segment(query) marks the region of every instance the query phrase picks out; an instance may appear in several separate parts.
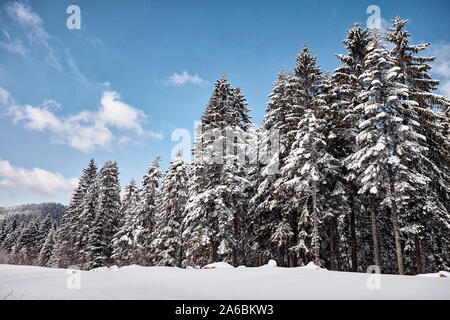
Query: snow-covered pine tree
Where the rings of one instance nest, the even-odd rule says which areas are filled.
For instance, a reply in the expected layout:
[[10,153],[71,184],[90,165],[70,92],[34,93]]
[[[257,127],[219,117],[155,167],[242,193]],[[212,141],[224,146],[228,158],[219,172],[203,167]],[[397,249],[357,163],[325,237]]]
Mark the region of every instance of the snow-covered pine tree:
[[[94,219],[97,220],[97,225],[101,219],[102,231],[102,237],[101,241],[105,245],[103,253],[105,255],[107,264],[111,264],[112,244],[113,238],[117,231],[120,217],[120,209],[121,205],[120,196],[119,172],[117,164],[115,161],[106,161],[98,175],[98,211]],[[100,227],[95,225],[96,222],[94,220],[94,228],[100,229]],[[92,261],[88,261],[90,264]]]
[[122,200],[121,215],[121,220],[119,228],[113,239],[113,249],[112,258],[115,264],[120,266],[133,264],[131,263],[137,263],[135,258],[136,252],[136,234],[139,229],[136,213],[138,213],[136,209],[140,201],[140,197],[139,190],[134,179],[133,178],[125,188],[125,193]]
[[374,50],[370,52],[365,62],[366,71],[360,76],[366,85],[359,97],[363,102],[356,109],[362,111],[363,116],[358,120],[359,131],[356,137],[357,150],[348,157],[349,169],[357,173],[360,185],[359,194],[380,195],[383,199],[382,204],[389,207],[392,215],[393,230],[397,257],[398,273],[403,275],[403,261],[398,222],[398,208],[409,192],[414,189],[417,184],[425,184],[428,179],[414,169],[414,163],[422,161],[424,149],[419,142],[425,138],[417,132],[417,114],[411,111],[411,106],[417,104],[415,101],[402,99],[408,96],[408,88],[400,82],[401,71],[395,64],[389,53],[381,43],[380,37],[375,33],[373,40]]
[[450,166],[442,166],[450,157],[450,144],[449,139],[445,137],[445,123],[449,124],[449,117],[443,112],[450,107],[449,101],[444,97],[433,92],[439,84],[439,80],[434,80],[430,72],[435,57],[420,56],[419,53],[428,48],[431,43],[427,43],[415,45],[410,44],[410,35],[406,28],[407,20],[402,20],[398,15],[392,20],[392,26],[387,28],[384,38],[393,45],[390,53],[401,73],[400,81],[408,86],[409,98],[419,103],[410,106],[418,115],[418,132],[427,138],[420,144],[428,148],[425,162],[416,165],[422,174],[428,177],[430,182],[410,195],[409,205],[405,209],[408,213],[402,232],[406,242],[405,246],[406,272],[411,273],[422,273],[427,271],[427,263],[433,264],[428,271],[445,269],[450,266],[450,258],[441,260],[437,257],[447,256],[446,251],[450,244],[445,235],[449,233],[450,209]]
[[191,183],[190,197],[186,209],[184,224],[184,233],[188,238],[186,255],[188,264],[204,264],[210,261],[215,261],[219,258],[236,264],[238,260],[239,245],[241,238],[240,222],[244,213],[242,208],[244,193],[237,194],[240,188],[246,188],[249,184],[246,178],[245,161],[245,153],[247,140],[246,132],[250,125],[247,104],[244,97],[238,88],[233,89],[224,76],[215,82],[215,87],[212,95],[201,118],[201,124],[194,148],[195,157],[192,166],[193,173]]
[[80,180],[77,187],[73,191],[71,200],[67,210],[63,216],[59,227],[57,231],[56,240],[56,245],[54,261],[57,266],[63,268],[70,266],[74,260],[73,257],[74,253],[73,249],[73,235],[72,230],[75,230],[77,219],[80,213],[84,194],[83,184]]
[[168,169],[165,174],[161,184],[161,211],[156,226],[156,234],[152,244],[154,248],[154,256],[153,260],[156,265],[165,266],[173,266],[182,267],[182,263],[185,257],[184,253],[185,249],[182,225],[184,211],[188,196],[189,179],[188,168],[179,151],[170,164]]
[[[360,23],[355,23],[353,27],[346,31],[347,37],[342,41],[348,53],[335,55],[341,62],[340,66],[334,70],[332,77],[336,93],[333,110],[334,121],[332,121],[332,127],[337,137],[335,141],[335,146],[331,152],[337,159],[342,160],[350,154],[354,152],[358,113],[356,106],[360,105],[359,95],[364,87],[364,84],[360,78],[365,69],[365,61],[370,50],[370,44],[372,36],[369,29],[363,29]],[[345,264],[342,269],[347,270],[358,271],[358,244],[357,233],[364,235],[367,230],[357,230],[356,226],[359,214],[364,208],[364,201],[357,194],[358,187],[354,179],[350,178],[345,184],[346,204],[348,214],[338,219],[339,223],[338,229],[341,239],[341,243],[346,247],[350,246],[351,252],[349,256],[346,251],[342,251],[342,262]],[[343,174],[353,178],[353,176],[344,165],[343,170]],[[328,145],[332,148],[332,143]]]
[[5,249],[7,253],[11,253],[12,250],[20,234],[21,230],[21,225],[15,216],[11,221],[5,228],[5,237],[2,244],[3,248]]
[[248,155],[249,141],[248,130],[251,125],[251,117],[247,114],[250,110],[247,106],[246,100],[239,88],[233,88],[229,100],[229,109],[235,114],[231,113],[228,127],[223,132],[225,139],[225,152],[222,170],[220,179],[222,183],[219,190],[221,201],[231,210],[231,216],[227,215],[219,217],[218,236],[220,240],[218,251],[222,258],[230,261],[233,266],[237,267],[240,262],[244,259],[245,255],[244,249],[247,236],[247,230],[244,223],[246,219],[248,208],[247,204],[249,196],[248,191],[251,187],[248,178]]
[[72,231],[74,239],[73,244],[75,250],[74,261],[71,263],[82,266],[86,263],[86,250],[89,234],[91,230],[93,221],[96,215],[98,207],[98,194],[99,186],[97,178],[97,167],[95,164],[93,159],[91,159],[87,168],[83,170],[83,174],[81,180],[83,184],[84,193],[79,214],[76,221],[77,229]]
[[13,248],[12,251],[13,262],[16,264],[21,264],[32,265],[35,261],[39,254],[38,246],[39,234],[39,224],[37,220],[33,219],[27,223],[25,227],[21,228],[22,231]]
[[123,226],[123,222],[127,213],[133,211],[135,207],[139,202],[140,198],[139,189],[136,184],[136,181],[133,179],[131,179],[129,184],[125,187],[124,192],[123,198],[121,200],[121,207],[120,211],[121,221],[120,225]]
[[4,240],[6,236],[6,230],[8,226],[7,225],[7,220],[5,219],[1,219],[0,222],[0,247],[4,246],[3,245]]
[[157,156],[149,166],[146,173],[143,178],[141,190],[141,196],[140,201],[136,209],[136,213],[138,229],[136,231],[136,242],[137,248],[135,253],[138,263],[142,265],[148,265],[152,264],[153,250],[151,244],[154,238],[155,227],[156,221],[156,217],[159,213],[158,201],[160,196],[159,185],[162,174],[159,163],[161,157]]
[[38,250],[40,251],[45,242],[47,238],[48,234],[53,227],[53,223],[52,218],[50,214],[49,214],[40,222],[38,232],[38,237],[36,240]]
[[101,211],[97,211],[96,216],[94,220],[88,236],[88,241],[87,246],[85,252],[85,262],[82,268],[86,270],[105,266],[108,262],[108,258],[106,250],[108,243],[104,240],[106,239],[105,234],[107,227],[105,224],[107,221]]
[[82,235],[80,232],[80,220],[83,210],[83,203],[89,184],[85,182],[86,174],[94,171],[95,165],[94,161],[92,158],[88,164],[88,168],[84,169],[82,177],[79,179],[78,184],[72,194],[71,200],[66,212],[63,216],[59,228],[57,229],[55,249],[54,256],[52,260],[55,266],[65,268],[76,263],[76,257],[79,253],[75,249],[76,240],[79,240]]
[[[281,207],[280,200],[275,195],[274,188],[274,184],[279,177],[279,168],[272,168],[272,160],[268,163],[263,163],[258,160],[256,170],[253,174],[254,193],[250,201],[250,210],[253,217],[253,229],[256,239],[256,244],[258,249],[257,256],[257,265],[261,265],[270,259],[277,255],[277,248],[270,239],[276,232],[283,220],[281,216]],[[258,153],[261,157],[266,148],[271,148],[270,135],[278,131],[280,148],[279,153],[272,155],[273,159],[277,161],[279,167],[290,150],[290,139],[288,139],[288,133],[292,125],[287,122],[286,118],[291,112],[291,106],[294,105],[294,98],[292,82],[292,73],[280,70],[277,76],[277,80],[273,82],[274,87],[273,91],[269,96],[269,101],[266,107],[266,113],[259,129],[257,132],[256,142]]]
[[38,258],[38,265],[46,267],[51,266],[51,259],[53,254],[55,243],[55,237],[56,233],[54,229],[52,228],[51,228],[48,233],[45,241],[40,251]]
[[[281,227],[277,230],[285,230],[287,234],[298,235],[293,239],[290,251],[297,259],[299,256],[302,264],[309,262],[308,254],[311,250],[311,255],[317,265],[320,265],[319,210],[324,204],[323,198],[318,205],[317,195],[320,184],[325,184],[327,166],[332,167],[332,156],[325,152],[326,143],[324,135],[325,121],[318,118],[324,115],[327,107],[319,100],[321,89],[322,74],[319,66],[316,65],[316,59],[305,44],[298,56],[295,71],[298,94],[296,102],[298,109],[302,110],[303,115],[295,130],[290,131],[291,134],[295,132],[296,136],[289,153],[285,159],[280,171],[281,175],[275,184],[275,192],[283,202],[281,203],[283,215],[287,215],[282,221],[282,226],[288,221],[295,221],[295,224],[291,222],[290,228]],[[303,215],[309,215],[313,222],[312,230],[302,225],[304,221],[309,226],[308,219]]]
[[346,218],[351,209],[348,203],[348,196],[346,188],[347,182],[345,179],[343,159],[344,155],[344,141],[342,135],[342,124],[343,114],[337,92],[337,85],[327,69],[322,77],[320,93],[317,97],[317,114],[323,124],[321,132],[324,138],[325,144],[324,154],[328,156],[327,166],[323,166],[322,172],[324,176],[319,186],[318,193],[319,197],[326,196],[321,203],[321,227],[319,230],[319,236],[322,240],[321,250],[330,254],[321,254],[325,268],[332,270],[344,270],[343,256],[346,256],[345,246],[341,239],[346,233],[341,231],[344,226],[341,222]]

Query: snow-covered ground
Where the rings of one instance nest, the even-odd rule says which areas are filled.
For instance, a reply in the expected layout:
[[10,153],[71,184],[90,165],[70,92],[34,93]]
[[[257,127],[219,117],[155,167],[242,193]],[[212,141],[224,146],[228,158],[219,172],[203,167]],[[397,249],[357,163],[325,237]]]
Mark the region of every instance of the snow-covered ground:
[[75,271],[29,266],[0,265],[0,300],[5,299],[212,299],[384,299],[450,299],[450,278],[435,274],[431,276],[410,276],[380,275],[327,271],[311,265],[297,268],[281,268],[268,265],[256,268],[239,267],[234,269],[223,262],[209,267],[215,267],[210,269],[184,269],[165,267],[149,267],[131,266],[120,268],[101,268],[89,271]]

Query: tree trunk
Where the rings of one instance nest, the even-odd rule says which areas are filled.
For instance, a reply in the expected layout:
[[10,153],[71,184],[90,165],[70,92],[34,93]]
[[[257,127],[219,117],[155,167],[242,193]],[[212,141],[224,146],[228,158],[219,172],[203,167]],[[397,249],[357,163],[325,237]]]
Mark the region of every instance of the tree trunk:
[[389,186],[390,188],[390,197],[392,209],[392,217],[394,233],[394,237],[395,241],[397,258],[398,270],[399,275],[403,275],[404,273],[402,253],[400,238],[398,223],[398,216],[397,205],[394,197],[395,193],[394,183],[392,169],[390,165],[388,165]]
[[334,218],[331,219],[330,228],[330,270],[335,270],[335,257],[334,238]]
[[215,242],[214,241],[211,245],[210,252],[210,263],[212,263],[216,262],[217,252],[217,247]]
[[375,197],[372,193],[370,196],[370,208],[371,222],[371,226],[373,242],[373,248],[374,262],[377,267],[380,267],[379,249],[378,238],[376,223],[376,212],[375,201]]
[[350,214],[350,223],[351,243],[351,248],[352,254],[351,252],[352,267],[352,271],[356,273],[358,268],[357,249],[355,221],[355,203],[353,198],[352,205],[352,206]]
[[342,270],[342,261],[340,247],[340,239],[338,229],[336,216],[333,219],[333,228],[336,241],[335,244],[336,258],[336,262],[337,264],[335,269],[339,271]]
[[181,268],[182,267],[183,253],[183,245],[181,244],[179,248],[178,266],[179,267]]
[[294,256],[292,254],[288,254],[289,262],[289,267],[295,267],[295,265]]
[[[291,247],[296,245],[298,242],[298,233],[299,235],[298,228],[298,218],[299,214],[296,210],[295,212],[290,214],[289,217],[291,227],[293,232],[293,236],[291,239]],[[290,254],[288,253],[289,262],[289,266],[292,267],[297,267],[297,259],[296,259],[294,254]]]
[[419,242],[420,248],[420,252],[422,264],[422,269],[423,273],[427,273],[426,259],[425,256],[424,250],[423,239],[420,239]]
[[[238,242],[238,222],[237,217],[234,217],[233,220],[233,232],[234,238],[236,241],[237,244]],[[232,251],[232,264],[235,268],[238,265],[237,250],[236,246],[233,246]]]
[[284,267],[284,252],[283,247],[280,247],[279,250],[279,255],[278,260],[279,260],[278,262],[281,267]]
[[420,274],[424,273],[423,270],[423,266],[421,248],[420,241],[418,237],[416,235],[415,239],[415,243],[416,261],[416,274]]
[[312,182],[312,207],[314,223],[313,230],[313,241],[314,259],[314,263],[318,266],[320,266],[319,245],[318,223],[317,210],[316,205],[317,207],[316,200],[316,189],[315,182]]

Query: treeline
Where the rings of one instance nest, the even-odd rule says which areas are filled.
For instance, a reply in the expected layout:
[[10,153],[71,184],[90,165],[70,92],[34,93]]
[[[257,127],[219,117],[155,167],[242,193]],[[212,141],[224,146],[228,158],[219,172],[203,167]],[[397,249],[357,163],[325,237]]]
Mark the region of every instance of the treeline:
[[430,75],[432,58],[419,55],[431,44],[410,45],[406,21],[396,17],[383,35],[355,24],[344,41],[347,53],[336,55],[342,64],[333,72],[323,71],[305,44],[297,57],[293,71],[280,71],[269,98],[263,123],[253,130],[245,96],[223,77],[216,81],[212,95],[204,111],[194,144],[194,161],[187,165],[179,154],[173,159],[164,175],[159,168],[159,156],[151,163],[139,188],[133,179],[127,187],[121,200],[117,163],[109,161],[98,171],[93,159],[84,171],[57,232],[47,235],[48,252],[42,248],[40,254],[49,258],[40,265],[60,267],[76,265],[86,269],[109,265],[201,266],[214,261],[226,261],[234,265],[259,266],[274,258],[280,266],[293,267],[311,262],[332,270],[365,272],[369,265],[378,265],[383,273],[415,274],[450,269],[449,247],[450,243],[450,165],[449,100],[433,92],[440,83]]
[[[0,208],[0,263],[29,264],[39,264],[42,262],[47,262],[47,258],[40,255],[48,236],[54,237],[57,228],[67,207],[57,203],[42,203],[40,204],[28,204],[4,208]],[[47,254],[52,255],[52,246]]]

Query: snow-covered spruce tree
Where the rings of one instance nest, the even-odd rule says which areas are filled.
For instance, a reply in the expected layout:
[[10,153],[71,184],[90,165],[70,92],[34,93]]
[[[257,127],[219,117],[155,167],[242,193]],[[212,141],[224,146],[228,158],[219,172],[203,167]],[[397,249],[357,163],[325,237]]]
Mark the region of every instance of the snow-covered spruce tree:
[[[186,263],[197,265],[205,264],[209,261],[215,261],[219,258],[236,263],[238,259],[237,254],[238,249],[240,221],[242,221],[242,197],[246,197],[244,193],[237,194],[238,189],[247,185],[243,163],[238,160],[242,146],[246,142],[245,133],[250,124],[245,100],[239,89],[233,89],[228,81],[224,77],[216,81],[213,93],[201,118],[201,126],[197,129],[198,133],[194,147],[194,160],[192,164],[192,173],[190,194],[183,223],[183,236],[187,237]],[[232,141],[226,141],[231,130]],[[241,186],[235,185],[238,180]]]
[[38,232],[38,238],[36,239],[37,245],[38,250],[40,251],[45,242],[50,231],[53,227],[53,222],[50,214],[49,214],[40,222]]
[[247,176],[248,172],[248,130],[251,126],[250,117],[247,113],[251,110],[247,106],[246,100],[239,88],[233,88],[231,94],[229,102],[230,108],[235,114],[231,114],[230,125],[222,132],[225,136],[225,152],[222,170],[220,179],[221,185],[218,190],[221,198],[225,206],[231,209],[231,220],[229,215],[219,216],[218,236],[221,241],[219,245],[218,252],[222,259],[230,261],[233,266],[237,266],[246,258],[246,253],[247,229],[245,225],[248,207],[249,190],[251,186]]
[[[117,163],[112,161],[106,161],[98,175],[98,211],[94,218],[93,227],[89,228],[95,233],[95,229],[102,230],[101,237],[102,235],[101,242],[104,243],[103,254],[106,258],[106,263],[111,264],[112,245],[112,241],[115,234],[116,234],[119,223],[121,202],[120,201],[120,194],[119,173]],[[85,251],[97,250],[96,243],[92,244]],[[96,225],[95,224],[100,222],[101,219],[101,227]],[[92,263],[92,260],[88,260],[87,263]],[[95,239],[94,242],[99,240]]]
[[322,171],[324,177],[319,185],[318,194],[320,197],[325,195],[324,201],[321,201],[321,228],[319,228],[319,236],[322,240],[321,245],[321,252],[326,253],[321,255],[324,265],[327,269],[334,270],[345,270],[343,260],[343,256],[347,257],[345,245],[342,241],[342,237],[346,234],[341,230],[344,225],[340,222],[344,221],[351,209],[348,203],[348,195],[346,187],[347,183],[345,179],[344,166],[342,159],[344,155],[344,141],[341,135],[343,114],[337,92],[337,87],[328,70],[326,70],[322,77],[320,93],[317,97],[317,107],[316,113],[320,120],[323,124],[321,133],[324,137],[325,145],[324,154],[329,156],[327,164]]
[[65,268],[76,263],[75,257],[78,254],[75,249],[75,240],[79,239],[81,235],[80,232],[80,228],[79,219],[83,211],[83,203],[88,185],[85,181],[86,173],[92,171],[95,166],[94,160],[92,158],[89,163],[88,168],[83,170],[83,175],[79,180],[77,186],[73,192],[70,203],[65,213],[62,218],[60,226],[57,230],[54,256],[52,259],[54,266]]
[[360,96],[363,102],[356,109],[362,111],[363,116],[358,120],[358,127],[359,131],[356,137],[357,150],[347,158],[349,168],[357,174],[360,185],[359,194],[379,195],[383,198],[382,205],[389,206],[392,216],[393,230],[397,257],[398,273],[403,275],[403,260],[398,221],[398,206],[407,198],[408,192],[414,189],[417,184],[425,184],[428,179],[416,171],[414,164],[422,161],[424,149],[419,142],[425,138],[417,133],[417,114],[411,111],[411,106],[417,104],[414,100],[405,100],[404,97],[408,97],[408,89],[400,80],[401,75],[400,68],[396,67],[394,62],[389,53],[381,43],[379,36],[375,35],[373,40],[374,50],[370,52],[365,62],[366,71],[360,76],[366,85]]
[[140,200],[139,188],[137,187],[134,179],[132,179],[129,184],[125,187],[125,191],[120,212],[121,216],[119,228],[113,239],[113,246],[112,259],[114,263],[120,266],[132,264],[138,262],[135,260],[136,250],[136,233],[139,229],[136,215],[137,211],[136,209]]
[[38,258],[38,265],[46,267],[51,266],[51,259],[53,254],[55,243],[55,237],[56,233],[54,229],[52,229],[54,228],[50,229],[48,233],[45,241],[40,251]]
[[4,240],[6,236],[6,230],[8,226],[7,225],[7,220],[5,219],[1,219],[0,222],[0,247],[4,246],[3,245]]
[[72,232],[75,236],[77,248],[80,251],[77,256],[75,262],[81,264],[80,268],[89,269],[106,265],[111,263],[112,239],[116,231],[118,224],[120,204],[120,189],[117,162],[106,161],[98,174],[92,159],[89,166],[84,172],[80,183],[84,186],[84,194],[81,203],[81,213],[79,210],[77,222],[78,228],[77,232]]
[[161,211],[158,217],[156,227],[156,234],[152,244],[154,248],[154,255],[153,260],[156,265],[165,266],[173,266],[182,267],[182,263],[184,259],[184,242],[182,224],[185,207],[188,197],[188,191],[189,181],[188,168],[179,151],[170,164],[168,169],[165,174],[161,186]]
[[156,219],[156,217],[159,213],[158,201],[160,196],[159,185],[162,174],[159,163],[161,157],[157,156],[149,166],[146,173],[143,178],[141,190],[141,197],[135,213],[137,221],[136,240],[136,248],[135,255],[137,262],[141,265],[150,265],[154,263],[152,260],[153,254],[153,249],[151,245],[154,238]]
[[[445,235],[449,233],[450,209],[450,171],[449,166],[442,166],[450,157],[450,142],[445,136],[445,123],[449,124],[449,118],[444,113],[450,104],[448,100],[444,97],[433,92],[437,87],[440,81],[432,79],[430,72],[435,57],[420,56],[419,53],[428,48],[431,43],[411,45],[409,39],[410,35],[406,28],[407,20],[403,20],[398,16],[392,20],[392,26],[388,28],[384,38],[393,45],[391,55],[402,74],[400,81],[408,86],[409,98],[419,103],[410,107],[418,114],[418,132],[427,138],[420,144],[427,148],[426,159],[422,164],[417,164],[419,170],[430,179],[429,183],[411,194],[409,204],[405,210],[409,213],[407,218],[400,217],[403,222],[402,234],[406,243],[404,250],[407,273],[420,273],[427,272],[427,266],[429,272],[446,269],[450,266],[450,259],[446,254],[449,243]],[[442,260],[438,257],[446,257]]]
[[[319,206],[323,207],[324,201],[317,205],[318,182],[321,178],[320,183],[324,183],[327,162],[333,158],[324,152],[326,143],[323,134],[325,125],[324,120],[318,119],[324,112],[325,106],[319,101],[322,76],[320,67],[316,65],[316,57],[312,55],[308,48],[305,44],[297,59],[295,73],[298,93],[296,101],[298,109],[302,110],[303,115],[295,130],[289,131],[290,135],[295,132],[296,136],[289,153],[283,162],[280,172],[280,177],[275,184],[275,192],[282,201],[281,206],[283,214],[287,216],[282,220],[281,225],[277,230],[286,230],[285,240],[289,234],[296,235],[289,251],[303,264],[307,263],[311,258],[320,266],[319,216]],[[313,219],[312,228],[309,228],[309,218]],[[290,221],[290,228],[286,227],[285,221]]]
[[[359,95],[364,87],[364,84],[360,78],[365,70],[365,61],[370,50],[370,44],[372,36],[369,29],[363,29],[360,23],[355,23],[354,27],[346,31],[347,37],[342,41],[347,51],[346,54],[336,54],[337,58],[341,61],[341,65],[335,69],[332,78],[334,85],[336,95],[333,102],[329,104],[331,108],[333,119],[331,126],[336,139],[328,139],[329,152],[341,161],[350,154],[354,152],[358,113],[356,106],[360,105]],[[338,219],[339,224],[337,228],[340,234],[341,242],[344,247],[350,246],[351,251],[349,256],[344,249],[342,255],[343,270],[347,270],[358,271],[358,245],[357,232],[363,236],[367,230],[357,230],[356,226],[358,218],[365,205],[364,201],[357,193],[358,187],[354,179],[350,179],[344,184],[345,188],[346,201],[345,205],[349,207],[345,212],[349,213]],[[344,175],[353,176],[344,165],[342,169]]]
[[6,252],[10,254],[13,250],[14,246],[18,239],[22,230],[23,224],[20,223],[16,217],[14,217],[5,229],[5,237],[2,245]]
[[298,243],[290,250],[296,253],[301,259],[301,263],[306,263],[309,259],[313,259],[316,265],[320,265],[320,251],[319,224],[322,217],[320,210],[324,207],[327,198],[322,195],[318,195],[318,191],[323,183],[329,172],[333,170],[336,165],[336,160],[330,155],[326,153],[325,145],[326,147],[325,137],[323,133],[326,122],[316,117],[314,111],[318,113],[317,106],[312,105],[306,110],[304,119],[300,121],[296,139],[293,148],[281,170],[282,176],[286,179],[284,182],[288,189],[293,187],[296,193],[297,212],[301,212],[299,227],[299,238]]
[[122,197],[121,204],[120,215],[121,219],[120,226],[123,226],[123,221],[124,221],[127,214],[128,213],[134,210],[140,199],[139,189],[136,184],[136,181],[133,179],[131,179],[129,184],[125,187],[124,192],[123,199]]
[[105,232],[107,229],[106,225],[107,220],[102,212],[98,211],[94,220],[88,236],[88,241],[85,253],[85,262],[82,269],[88,270],[104,266],[107,264],[108,258],[106,250],[108,244],[105,240]]
[[[274,257],[279,255],[279,251],[273,241],[270,240],[282,221],[280,201],[276,196],[274,189],[274,184],[280,176],[279,173],[279,167],[290,150],[291,141],[287,134],[294,125],[288,124],[286,119],[294,104],[294,93],[292,83],[292,73],[280,70],[277,76],[277,80],[273,82],[274,87],[273,91],[269,96],[269,101],[266,107],[266,113],[260,127],[257,132],[257,147],[259,158],[263,157],[265,152],[271,153],[271,144],[270,135],[278,131],[279,139],[279,151],[271,155],[273,158],[263,162],[258,159],[253,175],[254,193],[250,201],[250,210],[254,220],[253,225],[253,231],[256,237],[256,243],[258,251],[257,265],[261,265]],[[289,262],[294,265],[293,259]],[[278,167],[272,168],[274,164]]]
[[76,222],[81,210],[81,205],[83,200],[84,194],[84,190],[81,181],[79,181],[77,186],[73,192],[71,200],[67,210],[63,216],[59,227],[57,231],[56,240],[56,245],[54,261],[57,267],[65,268],[71,265],[74,260],[73,257],[73,235],[72,230],[75,230],[75,226]]
[[30,265],[34,264],[39,254],[38,242],[39,236],[39,223],[34,219],[27,223],[25,227],[24,227],[12,250],[12,255],[14,264],[23,264]]
[[86,262],[86,250],[89,234],[98,209],[98,196],[99,184],[97,178],[97,167],[92,158],[87,168],[83,170],[83,175],[81,179],[83,184],[84,194],[81,204],[81,208],[76,223],[77,229],[72,231],[74,239],[73,244],[75,251],[74,260],[72,264],[83,266]]

